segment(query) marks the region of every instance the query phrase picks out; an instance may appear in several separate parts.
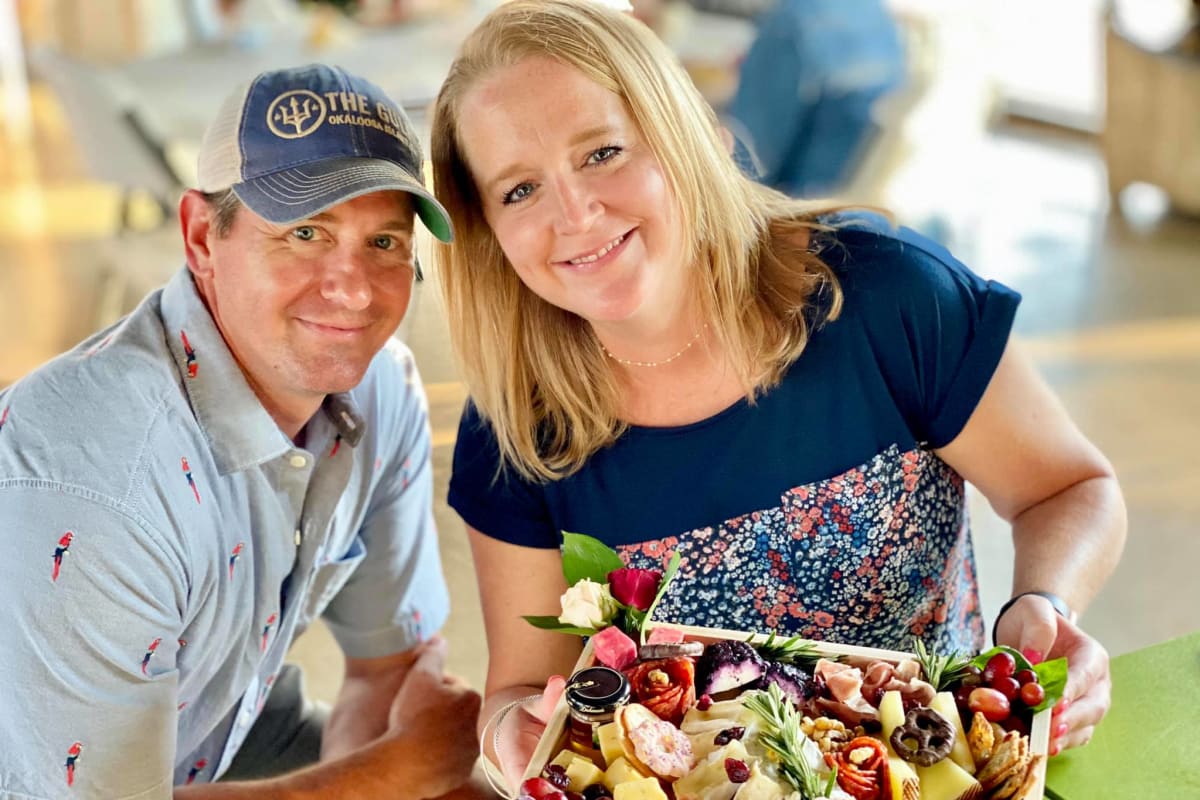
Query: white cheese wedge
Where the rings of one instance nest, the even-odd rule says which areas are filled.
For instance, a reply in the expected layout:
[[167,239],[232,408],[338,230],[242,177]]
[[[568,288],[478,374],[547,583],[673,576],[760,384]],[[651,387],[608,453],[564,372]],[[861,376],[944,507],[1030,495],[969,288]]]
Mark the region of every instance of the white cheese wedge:
[[976,768],[959,711],[953,697],[950,692],[942,692],[937,694],[930,707],[952,723],[955,731],[955,739],[950,755],[956,764],[972,775],[976,773]]
[[733,740],[728,744],[712,752],[707,759],[672,785],[676,800],[730,800],[742,785],[730,782],[725,767],[725,760],[730,758],[749,763],[748,753],[740,740]]
[[905,718],[902,698],[899,691],[886,691],[879,705],[879,716],[882,727],[881,734],[883,739],[892,755],[896,755],[890,744],[890,738],[894,729],[903,725]]
[[982,788],[978,781],[948,757],[929,767],[916,767],[921,789],[921,800],[973,800],[982,796]]
[[892,756],[888,759],[889,764],[890,786],[890,796],[885,800],[917,800],[921,797],[920,790],[920,784],[917,774],[911,765],[898,757]]

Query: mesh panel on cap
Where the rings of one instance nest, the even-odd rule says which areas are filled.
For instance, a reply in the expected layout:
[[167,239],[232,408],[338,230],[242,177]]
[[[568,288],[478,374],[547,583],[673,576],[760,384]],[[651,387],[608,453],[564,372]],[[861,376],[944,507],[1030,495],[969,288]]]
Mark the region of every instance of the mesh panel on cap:
[[242,159],[239,136],[244,107],[255,81],[249,81],[230,94],[222,105],[205,133],[198,156],[197,169],[197,188],[208,193],[224,190],[241,181]]

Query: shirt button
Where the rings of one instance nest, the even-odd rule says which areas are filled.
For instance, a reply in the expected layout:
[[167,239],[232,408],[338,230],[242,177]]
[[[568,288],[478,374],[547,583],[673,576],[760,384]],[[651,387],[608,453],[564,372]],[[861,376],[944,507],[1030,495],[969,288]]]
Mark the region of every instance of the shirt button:
[[307,464],[307,458],[301,455],[297,454],[290,457],[290,465],[297,469],[305,467]]
[[249,710],[243,710],[240,715],[239,720],[239,725],[243,727],[249,726],[253,720],[253,716]]
[[302,531],[298,526],[294,533],[294,540],[295,546],[299,547],[301,544],[303,536]]

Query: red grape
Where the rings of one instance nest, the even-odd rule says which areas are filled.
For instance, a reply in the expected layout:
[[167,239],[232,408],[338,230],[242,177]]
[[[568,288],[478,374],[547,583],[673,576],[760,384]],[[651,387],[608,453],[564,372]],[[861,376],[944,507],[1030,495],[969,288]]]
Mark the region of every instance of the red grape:
[[993,683],[991,687],[1002,693],[1010,702],[1016,697],[1021,687],[1017,680],[1012,677],[997,678]]
[[988,685],[994,685],[997,679],[1012,677],[1016,670],[1016,662],[1011,654],[1001,651],[992,656],[988,661],[983,672],[984,682]]
[[1019,693],[1021,700],[1030,708],[1035,707],[1044,701],[1045,697],[1045,690],[1041,685],[1035,682],[1031,682],[1021,686]]
[[1023,669],[1016,672],[1013,677],[1017,680],[1019,684],[1023,686],[1028,683],[1035,683],[1039,681],[1037,675],[1032,669]]
[[551,781],[538,777],[534,777],[526,780],[520,785],[520,794],[534,798],[534,800],[542,800],[547,797],[551,800],[559,800],[553,795],[557,795],[562,799],[563,793]]
[[1001,692],[991,688],[980,687],[973,689],[968,698],[968,707],[971,712],[982,712],[989,721],[998,722],[1008,717],[1011,711],[1011,705],[1008,699]]
[[961,709],[967,709],[969,706],[969,695],[976,687],[964,684],[958,687],[954,692],[954,698],[957,706]]

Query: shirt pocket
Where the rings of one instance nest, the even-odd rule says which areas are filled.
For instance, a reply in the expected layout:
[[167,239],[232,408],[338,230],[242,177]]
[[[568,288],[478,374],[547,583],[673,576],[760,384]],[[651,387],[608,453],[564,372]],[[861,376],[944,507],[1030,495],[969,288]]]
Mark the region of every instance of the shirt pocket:
[[326,562],[317,567],[305,606],[301,622],[306,625],[319,616],[343,587],[366,556],[366,549],[361,536],[355,536],[346,552],[338,558]]

